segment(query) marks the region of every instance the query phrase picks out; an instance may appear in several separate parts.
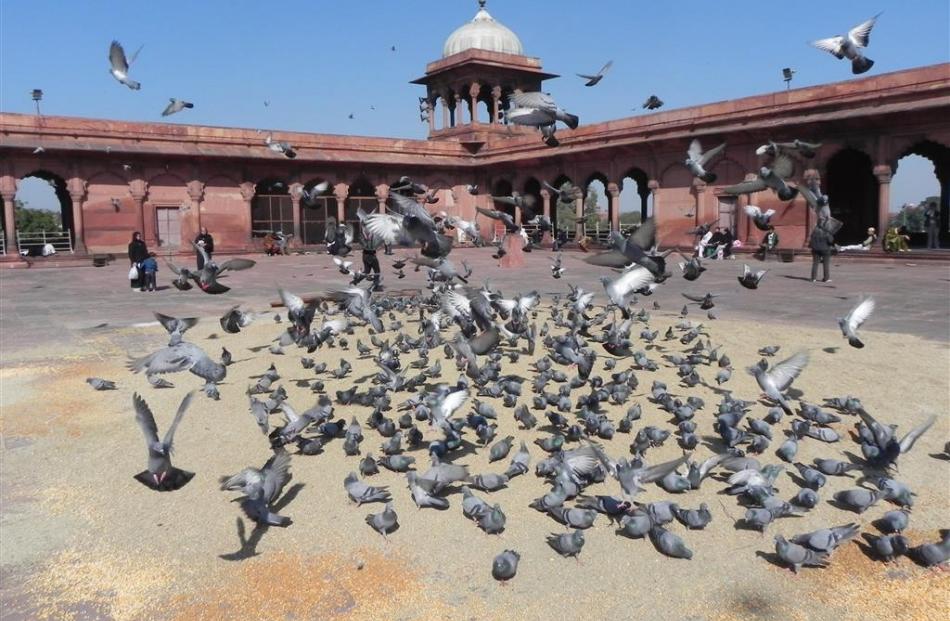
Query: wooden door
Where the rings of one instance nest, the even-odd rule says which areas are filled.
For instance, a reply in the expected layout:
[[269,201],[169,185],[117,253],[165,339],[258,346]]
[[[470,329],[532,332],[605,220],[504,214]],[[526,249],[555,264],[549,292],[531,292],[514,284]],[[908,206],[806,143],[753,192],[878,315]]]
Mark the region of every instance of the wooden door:
[[181,221],[180,210],[178,206],[171,207],[156,206],[157,223],[157,227],[159,246],[163,248],[178,248],[181,244]]

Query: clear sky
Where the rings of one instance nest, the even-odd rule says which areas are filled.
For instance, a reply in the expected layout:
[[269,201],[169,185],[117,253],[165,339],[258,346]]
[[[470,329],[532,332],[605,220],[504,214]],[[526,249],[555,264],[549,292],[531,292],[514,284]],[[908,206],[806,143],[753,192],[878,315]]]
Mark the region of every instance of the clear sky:
[[[170,122],[381,136],[424,138],[427,127],[417,119],[417,98],[424,90],[407,82],[423,75],[426,63],[439,58],[447,34],[476,14],[476,0],[359,0],[158,2],[137,0],[1,0],[0,5],[0,111],[33,112],[30,90],[42,87],[44,114],[157,122],[170,96],[195,102],[195,108],[163,120]],[[639,114],[641,101],[655,92],[669,109],[783,89],[781,68],[795,68],[794,87],[851,79],[850,65],[808,45],[811,40],[841,33],[882,10],[866,54],[875,61],[874,74],[950,60],[950,3],[946,0],[803,0],[787,3],[744,0],[651,2],[626,0],[488,0],[488,12],[518,34],[528,55],[541,57],[545,70],[564,76],[545,84],[561,104],[589,123]],[[900,167],[892,193],[895,206],[936,192],[936,181],[925,162]],[[136,93],[118,84],[108,73],[108,45],[114,37],[123,43],[128,54],[145,45],[130,73],[143,87]],[[592,73],[611,58],[614,68],[598,86],[586,89],[573,73]]]

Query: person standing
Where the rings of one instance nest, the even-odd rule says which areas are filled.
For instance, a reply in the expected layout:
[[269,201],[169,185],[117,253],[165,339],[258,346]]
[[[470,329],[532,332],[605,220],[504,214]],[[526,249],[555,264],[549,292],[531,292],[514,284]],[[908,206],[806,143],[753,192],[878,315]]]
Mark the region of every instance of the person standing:
[[138,273],[138,277],[130,280],[132,291],[144,291],[144,275],[141,264],[150,254],[140,232],[134,232],[130,243],[128,246],[128,254],[130,262],[130,266],[135,266]]
[[[211,260],[214,247],[214,242],[213,238],[209,233],[207,227],[201,227],[199,235],[194,240],[195,245],[203,247],[209,261]],[[200,270],[204,267],[205,260],[201,252],[197,250],[197,269]]]
[[834,246],[834,240],[832,235],[825,227],[824,219],[821,219],[812,231],[809,240],[809,244],[812,254],[811,283],[816,281],[819,262],[822,266],[823,275],[822,282],[831,282],[830,273],[830,261],[832,250]]
[[924,216],[924,221],[927,238],[927,249],[935,249],[939,248],[939,222],[940,218],[936,203],[931,201],[927,206]]
[[779,237],[776,232],[774,226],[770,225],[768,231],[760,243],[758,252],[761,253],[761,261],[767,261],[768,253],[775,250],[779,243]]

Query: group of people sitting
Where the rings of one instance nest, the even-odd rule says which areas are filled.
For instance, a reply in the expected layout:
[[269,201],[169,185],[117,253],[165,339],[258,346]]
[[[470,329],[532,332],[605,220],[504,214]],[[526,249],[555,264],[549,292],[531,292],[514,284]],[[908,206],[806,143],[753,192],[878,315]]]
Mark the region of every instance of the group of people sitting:
[[700,240],[696,248],[698,256],[701,258],[722,260],[725,259],[734,259],[733,250],[737,240],[729,227],[716,227],[706,232]]

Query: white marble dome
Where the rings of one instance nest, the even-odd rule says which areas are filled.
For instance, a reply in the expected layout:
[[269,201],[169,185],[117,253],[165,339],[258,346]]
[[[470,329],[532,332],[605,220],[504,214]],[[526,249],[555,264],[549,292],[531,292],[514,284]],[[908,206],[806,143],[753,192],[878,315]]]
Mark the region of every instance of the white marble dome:
[[469,49],[477,49],[517,55],[523,55],[523,47],[519,38],[508,28],[494,19],[485,9],[484,2],[480,2],[480,8],[471,22],[465,24],[454,31],[446,40],[443,47],[443,58],[456,54]]

